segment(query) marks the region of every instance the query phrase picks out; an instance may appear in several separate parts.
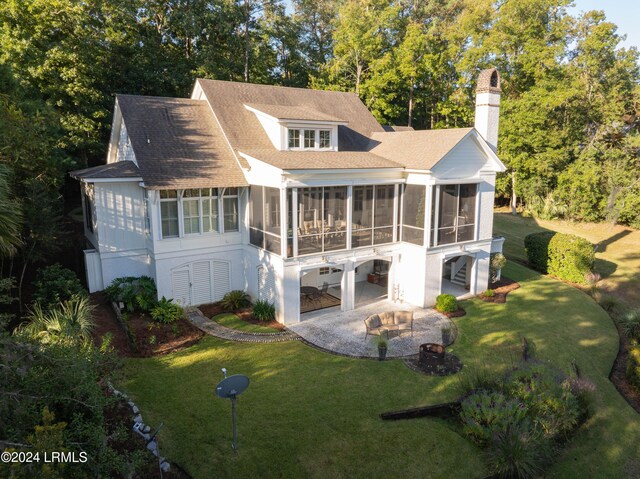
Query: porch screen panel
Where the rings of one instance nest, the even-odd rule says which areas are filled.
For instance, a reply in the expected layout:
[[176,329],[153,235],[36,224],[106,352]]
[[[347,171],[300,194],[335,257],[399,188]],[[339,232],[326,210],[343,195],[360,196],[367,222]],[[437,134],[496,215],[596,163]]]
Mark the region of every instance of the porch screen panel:
[[352,248],[371,245],[372,241],[373,213],[373,186],[353,186],[353,196],[352,200],[353,204],[352,223]]
[[278,254],[281,254],[280,215],[280,192],[278,189],[269,187],[264,187],[264,220],[265,242],[264,248],[271,252]]
[[324,187],[324,194],[323,223],[322,227],[323,235],[324,251],[338,250],[346,248],[346,209],[347,187]]
[[439,226],[438,231],[438,244],[447,244],[456,242],[456,220],[458,208],[458,200],[457,195],[458,189],[458,185],[440,185],[440,192]]
[[475,216],[476,206],[477,184],[461,184],[459,192],[459,202],[457,224],[458,222],[457,242],[470,241],[475,239]]
[[406,185],[403,195],[403,216],[402,220],[403,228],[403,241],[423,246],[424,242],[425,201],[426,193],[426,187],[422,185]]
[[394,185],[376,185],[375,190],[374,231],[374,244],[381,244],[393,242],[393,218],[394,196]]
[[280,233],[280,194],[279,189],[259,186],[252,186],[250,190],[249,197],[250,229],[250,243],[254,245],[280,255],[280,246],[281,242]]
[[322,252],[322,222],[323,216],[322,212],[323,194],[323,187],[315,187],[313,188],[303,188],[298,190],[298,212],[299,216],[298,221],[298,255]]
[[250,243],[261,248],[263,247],[264,235],[263,213],[264,209],[263,204],[263,188],[259,186],[251,186],[249,194],[249,217],[250,229]]

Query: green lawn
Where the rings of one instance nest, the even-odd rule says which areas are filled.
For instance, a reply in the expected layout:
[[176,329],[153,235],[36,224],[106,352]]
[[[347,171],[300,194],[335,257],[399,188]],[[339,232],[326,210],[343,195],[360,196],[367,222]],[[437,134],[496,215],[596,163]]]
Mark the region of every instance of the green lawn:
[[596,244],[596,261],[595,268],[603,277],[601,284],[602,288],[623,301],[628,307],[640,309],[640,231],[604,223],[574,223],[563,221],[548,221],[511,215],[506,209],[496,210],[494,217],[494,233],[505,236],[504,252],[506,257],[520,261],[527,261],[523,243],[524,237],[531,233],[549,230],[578,235]]
[[[408,370],[399,359],[382,362],[346,358],[323,353],[298,342],[267,344],[232,343],[208,337],[194,347],[168,356],[127,360],[125,379],[118,384],[131,395],[142,410],[145,420],[153,425],[166,424],[160,435],[161,453],[182,466],[195,478],[224,477],[325,477],[482,478],[485,474],[481,452],[462,436],[454,423],[432,418],[383,423],[378,417],[379,412],[442,402],[458,397],[459,379],[476,367],[500,368],[509,364],[522,334],[535,342],[539,356],[567,369],[573,358],[596,385],[596,410],[545,477],[558,478],[592,477],[611,478],[636,477],[639,465],[631,460],[640,457],[640,417],[629,407],[607,379],[618,345],[617,333],[608,316],[585,294],[560,282],[536,274],[512,262],[505,269],[505,274],[521,282],[522,288],[511,293],[506,304],[500,305],[473,299],[463,304],[469,314],[456,320],[461,334],[453,349],[466,364],[460,375],[443,378],[428,377]],[[238,403],[239,451],[235,455],[231,449],[230,402],[214,396],[214,387],[221,378],[220,367],[250,376],[251,384]]]
[[273,333],[278,331],[273,328],[249,323],[241,319],[236,315],[232,313],[225,313],[214,316],[212,319],[220,324],[229,328],[247,332],[268,333]]

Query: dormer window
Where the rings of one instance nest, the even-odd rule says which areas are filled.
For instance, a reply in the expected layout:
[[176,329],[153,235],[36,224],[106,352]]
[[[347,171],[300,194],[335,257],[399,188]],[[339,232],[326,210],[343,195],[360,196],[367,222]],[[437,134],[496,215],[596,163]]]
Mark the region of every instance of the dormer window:
[[288,144],[289,148],[300,148],[300,130],[294,129],[289,129],[288,132]]
[[331,130],[306,129],[288,128],[288,149],[294,149],[315,150],[322,149],[329,149],[332,147],[331,142]]

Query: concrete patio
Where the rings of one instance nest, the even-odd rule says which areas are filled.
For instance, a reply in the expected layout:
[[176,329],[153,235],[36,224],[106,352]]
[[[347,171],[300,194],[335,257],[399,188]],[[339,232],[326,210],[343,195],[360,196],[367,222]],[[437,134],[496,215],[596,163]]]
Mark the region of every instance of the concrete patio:
[[364,321],[369,315],[386,311],[414,311],[413,335],[409,332],[405,332],[398,336],[392,332],[389,336],[389,343],[387,357],[402,357],[417,354],[421,344],[429,342],[442,343],[442,327],[453,327],[452,322],[445,316],[432,309],[424,309],[401,303],[393,303],[384,299],[359,307],[355,310],[342,312],[339,307],[329,308],[302,314],[300,323],[287,326],[290,330],[298,334],[306,341],[321,348],[345,355],[356,357],[378,357],[376,342],[377,336],[368,336],[365,341],[365,330]]

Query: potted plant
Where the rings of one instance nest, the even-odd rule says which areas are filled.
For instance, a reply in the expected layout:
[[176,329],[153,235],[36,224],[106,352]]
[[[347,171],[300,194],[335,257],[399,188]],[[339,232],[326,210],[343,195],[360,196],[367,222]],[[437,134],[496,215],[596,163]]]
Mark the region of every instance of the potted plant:
[[447,346],[453,342],[453,334],[452,329],[450,326],[446,326],[441,329],[443,345]]
[[386,358],[386,356],[388,348],[388,341],[381,335],[379,335],[377,340],[377,344],[379,356],[379,360],[382,361]]

